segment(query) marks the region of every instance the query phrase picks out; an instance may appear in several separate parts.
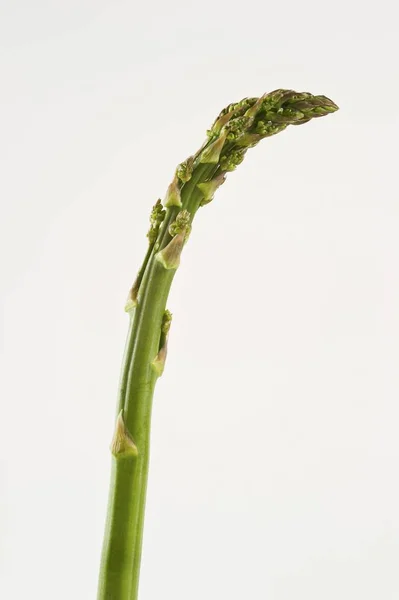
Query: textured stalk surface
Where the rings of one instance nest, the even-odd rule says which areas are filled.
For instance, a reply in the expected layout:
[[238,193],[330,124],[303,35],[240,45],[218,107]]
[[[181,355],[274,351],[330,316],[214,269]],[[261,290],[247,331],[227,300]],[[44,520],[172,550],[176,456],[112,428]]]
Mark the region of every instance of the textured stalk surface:
[[207,139],[199,151],[178,166],[163,203],[158,199],[151,214],[151,226],[148,234],[149,246],[141,268],[129,293],[126,310],[131,317],[119,388],[115,431],[111,446],[113,460],[107,519],[99,579],[98,600],[137,600],[148,472],[152,401],[155,383],[164,370],[171,316],[165,305],[173,279],[180,262],[180,258],[191,231],[193,218],[199,208],[211,202],[217,189],[225,180],[227,172],[234,170],[242,161],[248,149],[254,146],[262,139],[278,133],[290,125],[298,125],[336,111],[338,107],[326,97],[286,90],[277,90],[258,98],[248,98],[229,106],[221,112],[209,131]]

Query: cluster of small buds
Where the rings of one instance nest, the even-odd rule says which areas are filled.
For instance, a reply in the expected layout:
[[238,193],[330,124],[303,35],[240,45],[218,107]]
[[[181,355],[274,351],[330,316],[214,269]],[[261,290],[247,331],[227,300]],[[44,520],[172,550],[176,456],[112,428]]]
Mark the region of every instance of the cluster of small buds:
[[[183,207],[181,193],[183,185],[192,178],[194,168],[199,164],[214,165],[213,179],[207,181],[199,180],[197,187],[203,195],[200,205],[204,205],[211,201],[216,190],[224,181],[226,173],[232,171],[243,161],[246,151],[264,138],[274,135],[282,131],[289,125],[298,125],[306,122],[315,117],[323,116],[336,111],[338,107],[329,99],[324,96],[314,96],[308,92],[300,93],[291,90],[279,89],[257,98],[245,98],[239,102],[231,104],[221,111],[208,133],[208,141],[200,150],[177,167],[174,179],[168,189],[164,203],[165,207]],[[169,231],[173,238],[184,230],[184,236],[189,234],[191,217],[186,211],[181,210],[175,221],[169,227]]]
[[176,175],[181,182],[184,183],[188,182],[191,179],[193,170],[194,162],[194,157],[190,156],[186,161],[184,161],[180,164],[178,166],[176,170]]
[[173,237],[184,232],[185,236],[186,241],[191,231],[191,227],[190,220],[191,222],[191,217],[190,213],[186,210],[181,210],[177,215],[175,220],[170,224],[169,229],[169,234]]
[[243,162],[246,152],[246,148],[241,148],[232,151],[221,157],[220,162],[220,166],[222,170],[226,172],[235,170],[236,167]]
[[239,118],[245,115],[248,110],[257,99],[245,99],[241,101],[241,102],[229,105],[228,107],[221,112],[211,128],[207,133],[209,138],[215,137],[219,134],[223,127],[233,119]]
[[214,123],[211,129],[214,129],[215,125],[227,114],[238,117],[243,115],[257,102],[258,98],[245,98],[237,103],[233,103],[229,105],[224,109],[220,113]]
[[159,228],[165,217],[165,211],[162,204],[162,202],[159,198],[156,203],[153,207],[152,211],[150,215],[150,224],[151,222],[150,228],[147,234],[148,239],[150,244],[154,244],[158,235]]
[[250,128],[255,118],[246,116],[241,116],[243,117],[238,117],[231,120],[229,122],[225,127],[227,134],[227,141],[233,141],[237,139]]
[[296,104],[296,108],[293,108],[289,106],[282,107],[278,110],[276,114],[278,115],[279,114],[283,116],[287,119],[288,118],[293,125],[296,121],[300,121],[305,117],[304,113],[299,110],[298,104]]
[[172,314],[167,308],[164,313],[162,322],[161,331],[166,336],[169,332],[172,320]]
[[276,134],[285,129],[288,125],[298,125],[306,122],[313,118],[323,116],[336,111],[338,107],[329,99],[324,96],[314,96],[308,92],[300,93],[290,90],[279,89],[258,98],[245,98],[240,102],[228,105],[219,115],[208,133],[209,140],[208,144],[202,152],[200,162],[208,164],[219,164],[222,171],[232,171],[242,161],[246,149],[254,146],[262,139]]
[[305,98],[313,97],[311,93],[303,92],[299,93],[293,90],[278,89],[264,95],[262,105],[264,111],[273,110],[279,110],[283,105],[286,106],[290,104],[296,104],[298,100],[301,100]]
[[[270,112],[276,120],[276,122],[283,122],[284,118],[287,124],[301,124],[306,122],[313,118],[327,115],[336,111],[338,108],[336,104],[328,98],[322,95],[316,96],[306,92],[298,93],[292,90],[276,90],[265,96],[261,110],[262,114],[261,119],[265,120],[264,116]],[[275,115],[280,115],[280,121],[277,121],[278,117]]]
[[276,124],[269,120],[270,121],[258,121],[256,125],[256,133],[264,137],[271,136],[283,130],[287,127],[287,124],[285,123]]

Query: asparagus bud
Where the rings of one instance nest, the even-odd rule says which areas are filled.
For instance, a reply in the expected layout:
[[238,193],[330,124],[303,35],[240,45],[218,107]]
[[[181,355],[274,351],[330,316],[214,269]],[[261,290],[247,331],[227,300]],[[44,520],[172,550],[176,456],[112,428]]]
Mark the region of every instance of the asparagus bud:
[[174,236],[167,246],[160,251],[156,255],[156,260],[162,264],[165,269],[170,270],[175,270],[179,267],[180,263],[180,258],[185,241],[186,237],[186,230],[183,230],[182,232]]
[[165,312],[162,321],[160,341],[159,346],[159,350],[155,358],[151,364],[158,377],[163,373],[167,355],[167,349],[169,333],[171,323],[172,319],[172,315],[169,310],[165,310]]
[[121,411],[118,416],[116,421],[114,435],[110,447],[112,454],[116,457],[120,458],[125,456],[129,456],[136,457],[138,454],[138,450],[132,438],[125,425],[123,417],[123,411]]
[[189,234],[191,230],[191,224],[190,226],[191,217],[190,213],[186,210],[181,210],[176,217],[175,221],[173,221],[169,227],[169,232],[172,237],[178,234],[185,232],[185,237],[186,235],[185,241],[187,241]]
[[172,182],[169,186],[166,195],[164,203],[166,207],[170,207],[175,206],[180,207],[182,206],[180,189],[178,177],[176,175]]
[[160,226],[163,221],[165,217],[165,211],[162,205],[161,199],[158,199],[156,203],[153,207],[150,216],[150,228],[147,234],[148,239],[150,245],[154,243],[158,235],[159,230]]
[[225,181],[225,174],[226,173],[222,172],[211,180],[197,184],[198,189],[202,192],[203,198],[201,201],[200,206],[207,204],[213,200],[214,195],[216,191]]
[[227,132],[222,132],[220,136],[213,142],[209,146],[205,148],[201,155],[200,162],[207,164],[216,164],[219,162],[219,158],[227,137]]
[[194,157],[190,157],[185,161],[183,162],[179,165],[178,166],[176,170],[176,174],[180,181],[184,183],[188,182],[191,178],[193,170],[194,164]]

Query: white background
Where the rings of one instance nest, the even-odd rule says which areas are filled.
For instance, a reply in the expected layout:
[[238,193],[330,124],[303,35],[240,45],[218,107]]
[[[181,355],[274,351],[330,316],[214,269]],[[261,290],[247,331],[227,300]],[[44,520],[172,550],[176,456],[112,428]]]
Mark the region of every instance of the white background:
[[212,204],[200,211],[168,304],[174,315],[167,369],[156,390],[153,418],[152,451],[140,599],[395,600],[399,597],[398,376],[399,342],[399,217],[397,175],[398,117],[397,15],[395,2],[272,3],[190,2],[179,0],[153,3],[95,0],[0,2],[2,270],[1,283],[4,293],[0,501],[1,559],[0,596],[6,600],[95,599],[110,469],[109,442],[112,434],[117,381],[128,320],[122,306],[145,249],[150,207],[165,191],[177,163],[196,150],[218,111],[230,102],[282,87],[328,95],[342,107],[337,114],[287,131],[258,145],[223,187]]

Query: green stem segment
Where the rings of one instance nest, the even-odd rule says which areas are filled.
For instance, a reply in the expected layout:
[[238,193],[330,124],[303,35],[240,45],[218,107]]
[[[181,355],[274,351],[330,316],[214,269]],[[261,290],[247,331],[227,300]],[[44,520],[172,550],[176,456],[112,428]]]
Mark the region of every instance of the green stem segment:
[[[167,228],[163,228],[156,243],[157,251],[153,248],[151,257],[145,261],[145,273],[139,273],[141,282],[139,290],[137,305],[131,313],[131,321],[127,339],[119,393],[118,413],[122,410],[122,418],[127,431],[137,448],[137,455],[114,453],[113,459],[109,503],[100,574],[98,600],[137,600],[138,588],[149,459],[151,413],[154,388],[159,372],[153,364],[160,350],[161,331],[168,295],[176,269],[167,269],[157,258],[157,253],[168,246],[172,239]],[[196,176],[182,188],[182,202],[199,201],[201,193],[196,186]],[[164,221],[172,221],[177,214],[174,207],[168,210]],[[204,178],[215,169],[201,164],[200,172]]]
[[149,459],[151,414],[153,394],[157,378],[162,374],[166,353],[167,336],[170,324],[170,313],[165,309],[168,295],[192,221],[199,207],[210,202],[217,187],[223,183],[227,172],[233,170],[243,159],[248,148],[257,144],[259,140],[274,134],[291,124],[299,124],[337,110],[336,104],[323,96],[313,96],[307,93],[299,94],[290,90],[277,90],[259,99],[246,99],[222,111],[209,132],[209,139],[196,154],[178,167],[172,184],[168,189],[165,212],[159,200],[153,209],[149,234],[149,247],[135,283],[130,293],[127,308],[131,321],[126,346],[119,390],[116,426],[111,448],[113,459],[109,502],[99,581],[98,600],[137,600]]

